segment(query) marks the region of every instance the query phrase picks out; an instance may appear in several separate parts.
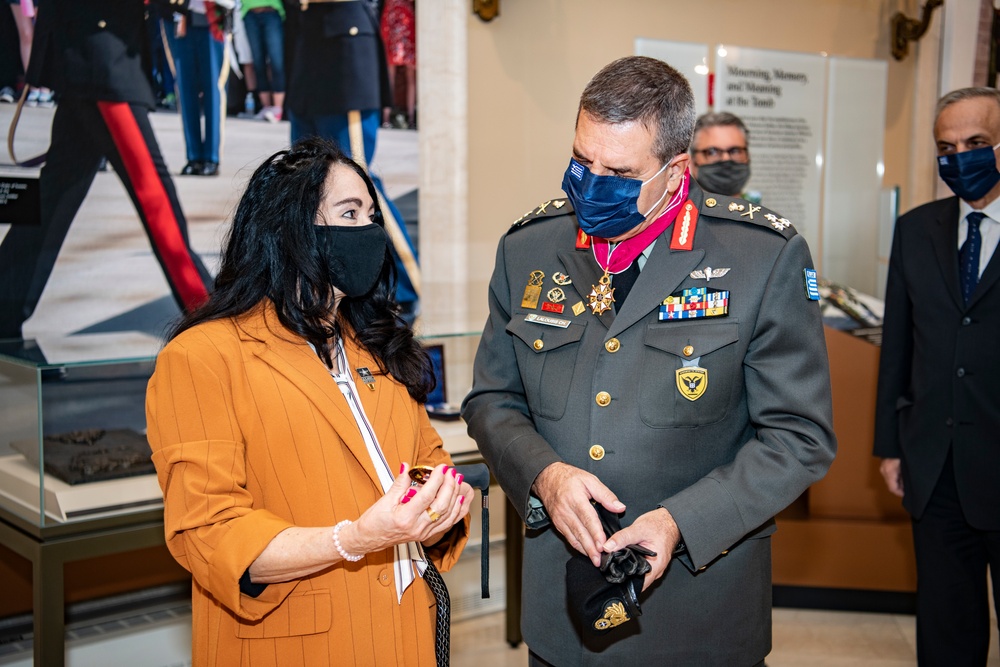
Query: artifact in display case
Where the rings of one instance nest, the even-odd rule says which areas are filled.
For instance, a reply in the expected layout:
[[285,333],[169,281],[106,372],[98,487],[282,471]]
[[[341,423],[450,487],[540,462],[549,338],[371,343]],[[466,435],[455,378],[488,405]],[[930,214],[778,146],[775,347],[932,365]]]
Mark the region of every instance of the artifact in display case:
[[881,345],[882,327],[882,313],[884,309],[884,303],[872,296],[860,293],[850,287],[821,278],[818,283],[823,309],[823,320],[825,325],[851,334],[877,346]]
[[[145,436],[130,429],[88,429],[45,436],[43,442],[45,472],[71,485],[81,484],[146,474],[156,474],[151,458],[151,451]],[[21,453],[34,467],[39,465],[39,447],[36,439],[13,441],[11,447]]]
[[162,506],[162,497],[151,461],[151,452],[145,437],[145,390],[161,340],[139,332],[79,334],[50,340],[0,340],[0,506],[40,526],[151,509]]

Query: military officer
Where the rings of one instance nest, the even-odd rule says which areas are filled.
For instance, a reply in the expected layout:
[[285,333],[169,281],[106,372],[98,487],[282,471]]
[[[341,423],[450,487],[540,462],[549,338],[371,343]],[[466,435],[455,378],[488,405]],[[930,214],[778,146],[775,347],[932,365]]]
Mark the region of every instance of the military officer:
[[[776,514],[824,475],[835,453],[827,362],[812,261],[806,244],[787,219],[742,199],[704,194],[688,173],[688,149],[695,118],[692,90],[684,77],[661,60],[629,56],[607,65],[590,81],[581,98],[571,160],[562,184],[567,195],[532,209],[500,241],[488,295],[490,311],[475,362],[473,387],[463,404],[463,416],[498,481],[527,525],[524,553],[522,631],[535,665],[641,664],[676,665],[757,665],[770,652],[770,539]],[[567,562],[578,552],[599,566],[602,555],[632,543],[652,551],[639,600],[642,616],[583,618],[567,609]],[[621,516],[622,531],[605,536],[591,500]]]

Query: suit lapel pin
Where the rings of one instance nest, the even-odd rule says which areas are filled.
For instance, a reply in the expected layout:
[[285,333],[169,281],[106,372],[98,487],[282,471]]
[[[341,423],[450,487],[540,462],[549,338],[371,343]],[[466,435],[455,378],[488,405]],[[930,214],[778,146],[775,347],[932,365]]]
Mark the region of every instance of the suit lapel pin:
[[363,382],[370,390],[375,391],[375,379],[370,370],[366,367],[360,367],[355,369],[356,371]]

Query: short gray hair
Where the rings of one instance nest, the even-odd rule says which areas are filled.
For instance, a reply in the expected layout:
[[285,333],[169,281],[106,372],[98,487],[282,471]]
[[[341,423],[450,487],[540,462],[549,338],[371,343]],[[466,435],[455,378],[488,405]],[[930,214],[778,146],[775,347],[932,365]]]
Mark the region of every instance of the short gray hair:
[[989,98],[994,100],[1000,108],[1000,90],[990,87],[968,87],[949,92],[940,98],[937,103],[935,114],[935,124],[945,108],[957,102],[964,100],[978,98]]
[[690,84],[682,74],[661,60],[642,56],[630,56],[618,59],[601,69],[587,85],[581,97],[578,113],[585,111],[599,121],[612,124],[636,121],[655,131],[654,150],[656,157],[664,163],[687,151],[691,141],[696,116],[693,93]]
[[729,112],[722,111],[720,112],[710,112],[700,115],[695,124],[690,150],[694,150],[694,139],[700,131],[712,127],[718,127],[722,126],[735,127],[741,131],[747,141],[749,137],[749,131],[742,120],[736,115]]

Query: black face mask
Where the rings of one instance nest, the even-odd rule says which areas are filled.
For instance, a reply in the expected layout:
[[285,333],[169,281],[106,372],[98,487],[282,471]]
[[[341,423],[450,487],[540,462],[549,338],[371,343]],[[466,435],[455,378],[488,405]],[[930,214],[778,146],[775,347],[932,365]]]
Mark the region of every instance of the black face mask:
[[377,223],[360,226],[335,226],[319,225],[315,226],[319,253],[326,265],[332,284],[348,297],[356,298],[365,295],[375,286],[384,265],[387,242],[387,236],[382,228]]
[[730,196],[737,196],[742,193],[744,187],[750,178],[750,168],[749,163],[741,163],[729,160],[702,165],[697,167],[698,172],[696,179],[703,189],[710,192]]

